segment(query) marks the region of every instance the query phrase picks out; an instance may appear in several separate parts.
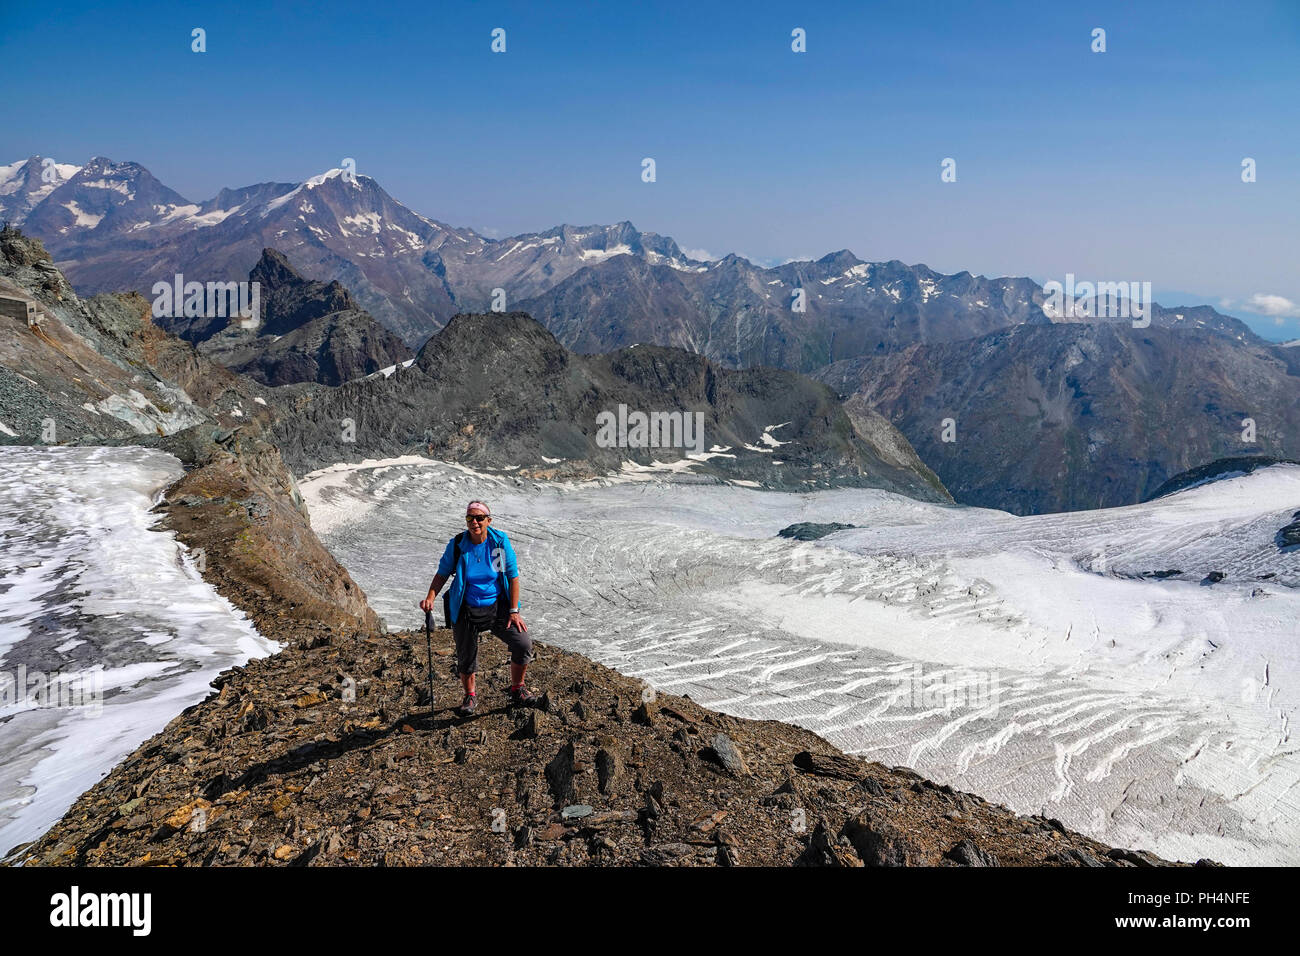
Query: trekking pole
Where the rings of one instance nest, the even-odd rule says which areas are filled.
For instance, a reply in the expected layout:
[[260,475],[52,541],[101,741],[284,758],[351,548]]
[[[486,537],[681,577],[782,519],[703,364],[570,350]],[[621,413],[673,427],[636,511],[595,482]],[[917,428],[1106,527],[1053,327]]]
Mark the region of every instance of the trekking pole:
[[429,703],[432,714],[434,706],[433,681],[433,671],[431,642],[432,614],[432,610],[425,610],[426,639],[428,658]]

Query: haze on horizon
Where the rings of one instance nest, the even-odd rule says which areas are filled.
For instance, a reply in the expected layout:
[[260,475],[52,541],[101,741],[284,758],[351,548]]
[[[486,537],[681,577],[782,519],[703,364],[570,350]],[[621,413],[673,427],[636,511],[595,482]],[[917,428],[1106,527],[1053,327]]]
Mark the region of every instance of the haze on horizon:
[[[823,4],[812,10],[774,3],[580,8],[509,3],[446,6],[401,2],[374,9],[336,2],[276,4],[273,9],[182,9],[151,0],[118,12],[75,1],[0,10],[0,50],[14,63],[41,52],[37,68],[12,70],[0,114],[0,163],[38,154],[79,164],[96,155],[138,162],[191,200],[258,181],[298,182],[350,158],[397,199],[423,215],[497,237],[571,224],[630,222],[672,237],[699,258],[737,253],[764,265],[848,248],[865,260],[898,259],[948,272],[1151,281],[1163,306],[1204,302],[1243,319],[1267,339],[1300,339],[1300,297],[1294,215],[1300,195],[1300,137],[1295,90],[1300,87],[1300,6],[1290,2],[1090,4],[1068,11],[1015,2],[955,9],[945,4]],[[807,53],[792,52],[791,30],[806,30]],[[207,52],[191,52],[193,28],[205,29]],[[941,182],[941,161],[956,160],[956,182]],[[506,53],[492,53],[492,32],[506,30]],[[1257,181],[1241,181],[1245,157],[1256,160]],[[1106,30],[1106,52],[1092,52],[1094,28]],[[656,162],[656,182],[642,182],[643,158]]]

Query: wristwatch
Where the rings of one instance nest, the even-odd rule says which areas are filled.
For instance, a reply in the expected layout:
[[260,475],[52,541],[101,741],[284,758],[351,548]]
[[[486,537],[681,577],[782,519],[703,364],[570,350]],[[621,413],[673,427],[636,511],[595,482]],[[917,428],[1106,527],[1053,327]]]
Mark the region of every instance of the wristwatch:
[[520,609],[519,610],[519,606],[514,608],[510,609],[508,613],[518,613]]

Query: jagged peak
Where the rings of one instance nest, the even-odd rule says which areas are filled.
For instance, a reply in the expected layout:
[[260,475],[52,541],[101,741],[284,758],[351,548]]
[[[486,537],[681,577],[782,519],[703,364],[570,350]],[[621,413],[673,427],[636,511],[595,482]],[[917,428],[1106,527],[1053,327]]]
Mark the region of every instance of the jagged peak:
[[277,249],[267,247],[262,250],[261,257],[250,272],[250,281],[259,281],[273,288],[288,283],[304,281],[303,277],[292,265],[286,256]]
[[842,249],[828,254],[815,261],[817,265],[839,266],[844,264],[853,265],[860,264],[862,261],[851,251],[847,249]]

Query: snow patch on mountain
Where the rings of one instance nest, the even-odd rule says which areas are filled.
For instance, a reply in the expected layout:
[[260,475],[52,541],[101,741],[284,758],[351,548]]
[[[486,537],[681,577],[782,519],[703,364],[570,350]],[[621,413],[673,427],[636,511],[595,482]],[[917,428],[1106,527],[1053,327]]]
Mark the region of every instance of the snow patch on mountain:
[[[68,201],[62,205],[66,209],[74,216],[75,221],[75,225],[90,228],[96,228],[104,218],[104,214],[94,214],[85,212],[79,206],[76,201]],[[63,227],[62,231],[66,231],[68,227]]]
[[17,184],[6,188],[16,177],[25,164],[26,160],[22,160],[6,165],[0,165],[0,194],[7,194],[17,188]]
[[[345,217],[338,221],[344,226],[365,227],[370,234],[377,235],[381,232],[381,218],[378,213],[368,212]],[[353,235],[348,229],[341,229],[342,235]]]
[[620,244],[608,249],[585,249],[581,251],[580,258],[585,261],[590,260],[600,261],[609,258],[620,255],[628,255],[632,254],[631,248],[625,244]]
[[237,214],[243,207],[243,203],[229,209],[218,209],[200,214],[191,214],[187,220],[201,228],[215,226],[221,223],[231,216]]
[[201,207],[196,204],[169,204],[165,206],[154,205],[155,211],[163,217],[155,224],[160,225],[182,219],[192,219],[199,211]]
[[103,178],[96,180],[85,180],[80,183],[81,186],[88,188],[95,188],[115,191],[129,199],[133,199],[135,195],[127,182],[120,180],[108,180]]

